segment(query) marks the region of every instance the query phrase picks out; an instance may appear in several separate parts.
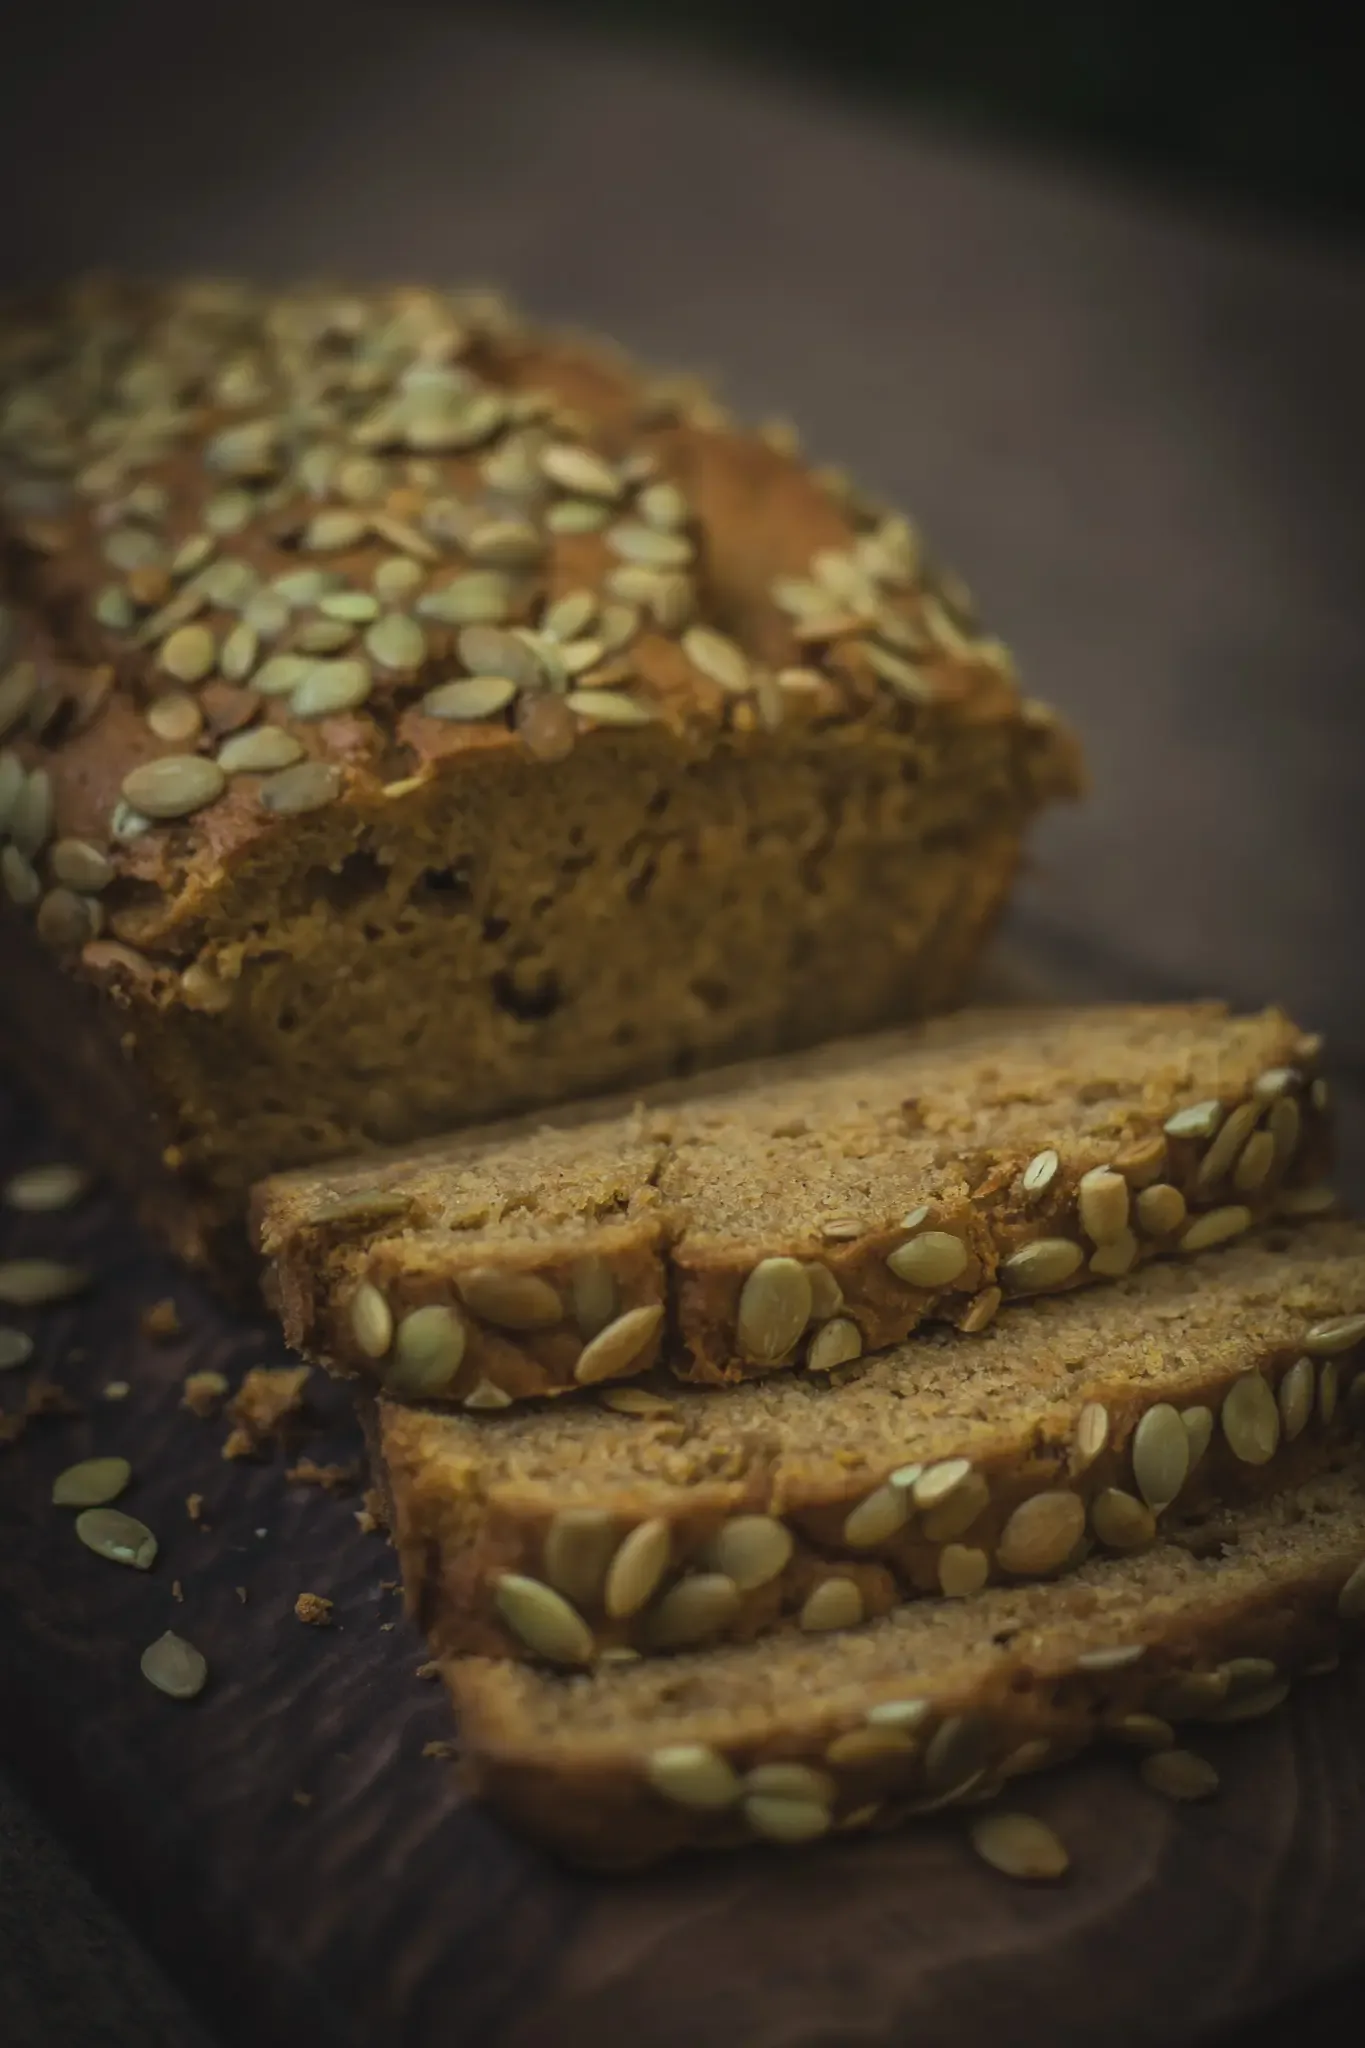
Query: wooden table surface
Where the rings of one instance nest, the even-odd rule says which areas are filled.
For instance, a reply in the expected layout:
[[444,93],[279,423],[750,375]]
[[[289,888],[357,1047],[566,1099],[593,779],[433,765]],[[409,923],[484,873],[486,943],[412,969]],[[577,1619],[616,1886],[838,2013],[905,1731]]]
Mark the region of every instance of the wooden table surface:
[[[25,202],[0,227],[9,275],[28,278],[91,263],[501,279],[536,312],[609,328],[649,357],[715,365],[739,408],[800,417],[812,446],[912,506],[1020,652],[1028,679],[1081,726],[1096,776],[1090,804],[1048,828],[1012,934],[1016,967],[1056,994],[1210,991],[1250,1002],[1278,996],[1331,1036],[1357,1186],[1365,1158],[1365,970],[1354,887],[1365,873],[1362,515],[1365,268],[1358,255],[1190,218],[1056,170],[978,154],[752,78],[413,11],[239,2],[227,17],[150,4],[111,9],[77,39],[60,3],[31,14],[0,80],[0,173]],[[228,1326],[95,1209],[78,1222],[115,1273],[87,1307],[43,1320],[62,1381],[134,1379],[130,1401],[41,1426],[0,1465],[0,1731],[29,1798],[189,1994],[217,2038],[343,2048],[550,2047],[632,2034],[648,2048],[732,2040],[757,2048],[1024,2040],[1204,2043],[1293,1997],[1295,2026],[1359,2008],[1312,1988],[1365,1961],[1365,1673],[1306,1692],[1282,1719],[1220,1738],[1227,1794],[1216,1808],[1172,1814],[1109,1765],[1086,1764],[1036,1791],[1078,1853],[1075,1881],[1053,1895],[1015,1891],[975,1868],[952,1827],[811,1856],[697,1864],[628,1884],[567,1878],[460,1802],[422,1743],[449,1731],[383,1580],[387,1555],[339,1503],[285,1485],[279,1469],[223,1466],[217,1429],[180,1413],[176,1388],[187,1363],[271,1357],[269,1336]],[[166,1558],[145,1578],[87,1557],[41,1504],[53,1471],[90,1445],[131,1449]],[[136,1649],[176,1618],[212,1654],[214,1687],[187,1711],[151,1695],[136,1673]],[[145,1989],[121,1999],[106,1971],[86,2039],[132,2048],[175,2038],[176,2015],[151,2023]],[[193,1338],[163,1351],[132,1341],[135,1303],[173,1286],[194,1314]],[[309,1631],[289,1611],[301,1589],[333,1594],[341,1627]],[[5,1105],[7,1147],[39,1145],[22,1105]],[[46,1906],[14,1952],[31,1969],[54,1917]],[[187,1522],[182,1497],[196,1488],[213,1504],[208,1535]]]

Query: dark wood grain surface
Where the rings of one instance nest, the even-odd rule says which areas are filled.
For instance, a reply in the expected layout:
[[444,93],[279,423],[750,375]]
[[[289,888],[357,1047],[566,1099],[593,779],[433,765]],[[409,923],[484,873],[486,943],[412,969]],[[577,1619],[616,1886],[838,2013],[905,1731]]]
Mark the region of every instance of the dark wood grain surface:
[[[739,406],[799,416],[814,447],[915,507],[1021,654],[1027,678],[1081,726],[1096,774],[1091,803],[1047,830],[1018,921],[1011,981],[1063,996],[1214,991],[1251,1003],[1277,995],[1333,1036],[1357,1189],[1365,1145],[1365,968],[1356,909],[1365,860],[1365,605],[1358,571],[1365,470],[1365,266],[1352,251],[1294,245],[1243,224],[1188,219],[1051,169],[985,156],[745,77],[406,8],[120,5],[89,19],[57,0],[11,27],[0,87],[3,264],[18,279],[92,263],[504,279],[535,311],[608,328],[651,357],[715,365]],[[325,2048],[571,2048],[619,2036],[656,2048],[715,2040],[769,2048],[968,2043],[1270,2043],[1292,2028],[1358,2024],[1365,1940],[1365,1672],[1306,1690],[1277,1721],[1219,1737],[1223,1800],[1193,1813],[1156,1806],[1116,1764],[1089,1763],[1027,1792],[1073,1845],[1075,1876],[1057,1893],[1020,1892],[975,1867],[954,1826],[810,1855],[700,1862],[629,1883],[569,1877],[468,1808],[422,1745],[451,1731],[389,1590],[390,1555],[341,1502],[285,1484],[281,1465],[223,1465],[222,1431],[177,1406],[186,1367],[274,1359],[270,1333],[229,1326],[98,1205],[76,1218],[5,1223],[6,1249],[87,1240],[106,1277],[89,1303],[41,1319],[45,1362],[84,1399],[111,1377],[133,1382],[128,1402],[41,1424],[0,1459],[0,1739],[29,1796],[226,2041]],[[139,1479],[126,1504],[158,1528],[164,1556],[146,1577],[89,1557],[45,1500],[53,1471],[91,1448],[129,1450]],[[136,1656],[168,1624],[202,1644],[215,1674],[202,1700],[180,1708],[144,1686]],[[134,1337],[137,1305],[174,1289],[190,1320],[185,1342],[156,1348]],[[113,2003],[67,2041],[161,2041]],[[312,1631],[292,1619],[300,1589],[335,1598],[337,1627]],[[4,1103],[5,1154],[42,1151],[25,1108]],[[189,1491],[205,1494],[205,1528],[184,1514]]]

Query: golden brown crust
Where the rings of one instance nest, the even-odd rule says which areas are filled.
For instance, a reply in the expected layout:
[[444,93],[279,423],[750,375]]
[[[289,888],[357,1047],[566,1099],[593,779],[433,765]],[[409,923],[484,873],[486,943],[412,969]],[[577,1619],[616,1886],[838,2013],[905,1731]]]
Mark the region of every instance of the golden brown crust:
[[1185,1724],[1244,1720],[1275,1710],[1294,1678],[1329,1668],[1365,1618],[1365,1513],[1357,1475],[1341,1475],[1223,1521],[1139,1558],[1092,1565],[1061,1587],[994,1589],[951,1617],[922,1606],[827,1647],[776,1660],[770,1645],[685,1656],[667,1668],[630,1666],[588,1680],[543,1678],[526,1667],[469,1660],[444,1666],[461,1721],[467,1782],[520,1827],[575,1863],[625,1869],[689,1847],[735,1847],[758,1840],[795,1844],[849,1831],[889,1829],[917,1816],[992,1798],[1017,1774],[1057,1764],[1096,1740],[1143,1750],[1172,1745]]
[[[919,968],[911,1003],[949,1001],[1014,872],[1021,829],[1037,806],[1078,787],[1075,743],[1043,709],[1020,698],[1007,655],[975,631],[959,587],[935,578],[911,529],[725,419],[695,392],[664,392],[604,347],[528,334],[488,298],[312,290],[270,298],[224,283],[156,290],[97,283],[12,308],[0,334],[1,801],[24,812],[6,854],[8,895],[70,973],[115,999],[174,1171],[231,1210],[244,1173],[361,1144],[377,1122],[399,1137],[460,1121],[459,1101],[359,1109],[334,1085],[246,1143],[241,1101],[213,1098],[214,1042],[237,1071],[299,997],[277,994],[268,963],[281,952],[317,956],[319,975],[341,994],[364,935],[338,953],[318,943],[309,877],[344,877],[344,906],[368,872],[345,866],[358,846],[409,891],[444,862],[401,857],[449,836],[461,813],[501,788],[504,828],[543,789],[591,823],[594,775],[641,788],[791,762],[795,847],[843,811],[845,771],[914,785],[904,822],[879,804],[894,839],[919,838],[929,901],[897,943]],[[523,1098],[551,1098],[669,1065],[665,1036],[630,1053],[631,1017],[623,1041],[554,1052],[555,1070],[522,1082]],[[764,1049],[802,1036],[795,992],[769,1023],[699,1019],[672,1032],[681,1056]],[[510,703],[472,719],[430,690],[500,663],[459,638],[467,626],[501,631]],[[349,1097],[383,1093],[384,1063],[372,1044],[336,1064]],[[492,1076],[470,1076],[468,1116],[516,1104],[501,1050]],[[498,965],[517,1015],[548,1000],[544,975],[519,988],[516,948]],[[869,986],[863,1022],[906,1005],[905,962],[894,987]],[[671,784],[653,793],[692,833]]]
[[[272,1264],[287,1341],[330,1367],[388,1386],[392,1394],[492,1406],[646,1372],[661,1354],[682,1379],[719,1386],[798,1364],[821,1370],[899,1342],[928,1317],[974,1332],[988,1326],[1002,1300],[1120,1277],[1140,1261],[1233,1238],[1323,1177],[1327,1160],[1325,1095],[1314,1071],[1315,1047],[1278,1011],[1238,1020],[1209,1005],[1018,1013],[968,1012],[926,1031],[851,1043],[622,1104],[581,1105],[556,1120],[266,1184],[254,1198],[255,1235]],[[450,1318],[449,1370],[408,1377],[402,1357],[407,1319],[418,1312]],[[528,1327],[483,1305],[489,1271],[543,1294],[551,1307]],[[606,1322],[625,1335],[657,1303],[664,1320],[633,1345],[594,1341]],[[386,1319],[378,1339],[356,1326],[365,1301]]]

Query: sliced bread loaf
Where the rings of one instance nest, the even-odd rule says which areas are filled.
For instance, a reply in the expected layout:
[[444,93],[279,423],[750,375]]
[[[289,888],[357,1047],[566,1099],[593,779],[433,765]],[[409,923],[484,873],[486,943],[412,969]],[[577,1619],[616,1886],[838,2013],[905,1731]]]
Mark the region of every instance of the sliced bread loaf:
[[968,1013],[921,1030],[844,1043],[812,1055],[734,1070],[636,1102],[581,1106],[545,1122],[265,1183],[254,1199],[255,1224],[290,1344],[335,1369],[364,1375],[397,1397],[458,1401],[477,1410],[643,1372],[662,1355],[683,1379],[722,1385],[800,1363],[824,1371],[903,1338],[929,1315],[979,1333],[1003,1299],[1117,1278],[1156,1253],[1192,1253],[1235,1237],[1274,1207],[1311,1208],[1323,1201],[1325,1087],[1314,1071],[1318,1046],[1275,1010],[1240,1019],[1210,1005]]
[[949,1333],[925,1334],[823,1380],[786,1373],[727,1392],[641,1386],[605,1390],[600,1407],[582,1401],[476,1419],[380,1401],[370,1421],[411,1607],[438,1649],[585,1664],[624,1646],[643,1653],[764,1634],[788,1619],[810,1634],[850,1628],[918,1594],[970,1595],[989,1582],[1052,1577],[1099,1549],[1128,1552],[1150,1546],[1163,1519],[1296,1483],[1365,1431],[1365,1226],[1326,1221],[1237,1246],[1190,1264],[1155,1264],[1110,1288],[1012,1308],[971,1344]]
[[992,1796],[1010,1777],[1060,1761],[1096,1738],[1154,1748],[1170,1744],[1180,1721],[1242,1721],[1280,1705],[1292,1676],[1330,1666],[1344,1637],[1365,1622],[1365,1495],[1358,1472],[1344,1470],[1186,1532],[1137,1556],[1093,1562],[1060,1584],[991,1588],[969,1602],[916,1603],[835,1642],[787,1629],[768,1641],[557,1678],[516,1663],[464,1659],[445,1668],[462,1724],[468,1780],[518,1824],[574,1860],[607,1867],[639,1864],[680,1848],[811,1841],[833,1832],[890,1827],[913,1815]]

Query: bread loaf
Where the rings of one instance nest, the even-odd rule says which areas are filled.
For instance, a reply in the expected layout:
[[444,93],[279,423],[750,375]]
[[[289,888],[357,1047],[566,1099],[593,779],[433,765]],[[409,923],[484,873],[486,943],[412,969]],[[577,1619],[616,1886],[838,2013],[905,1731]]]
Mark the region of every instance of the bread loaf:
[[690,382],[649,380],[604,346],[527,331],[489,296],[314,288],[269,295],[229,282],[146,289],[97,282],[9,307],[0,326],[0,1017],[28,1068],[186,1255],[241,1255],[245,1190],[264,1173],[733,1057],[764,1054],[953,1003],[1009,886],[1030,817],[1079,782],[1075,744],[1048,712],[1020,694],[1007,654],[978,630],[963,587],[933,570],[912,527],[783,447],[739,430]]

